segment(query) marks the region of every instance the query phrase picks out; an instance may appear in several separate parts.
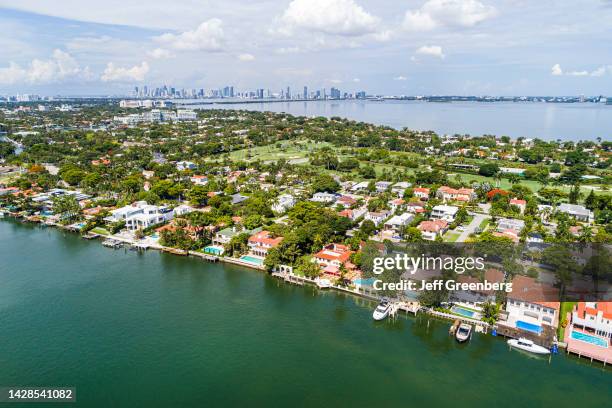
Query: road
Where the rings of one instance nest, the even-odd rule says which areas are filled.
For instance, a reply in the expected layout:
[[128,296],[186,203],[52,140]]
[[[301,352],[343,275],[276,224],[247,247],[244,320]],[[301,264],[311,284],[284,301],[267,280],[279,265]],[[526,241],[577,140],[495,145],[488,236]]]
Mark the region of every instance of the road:
[[490,216],[484,214],[474,213],[474,217],[470,224],[464,228],[464,231],[460,235],[455,242],[465,242],[470,234],[474,233],[476,229],[481,223],[485,219],[490,218]]

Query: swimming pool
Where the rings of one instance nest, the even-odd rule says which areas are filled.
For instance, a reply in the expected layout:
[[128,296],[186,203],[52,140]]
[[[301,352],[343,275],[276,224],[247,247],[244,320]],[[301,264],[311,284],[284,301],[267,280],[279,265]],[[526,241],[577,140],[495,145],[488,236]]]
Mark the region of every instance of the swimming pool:
[[601,347],[608,348],[608,343],[605,339],[585,333],[577,331],[572,331],[571,338],[577,340],[592,344]]
[[358,279],[354,280],[354,283],[358,285],[365,286],[373,286],[374,283],[376,279],[374,278],[360,278],[362,279]]
[[204,248],[204,252],[207,253],[214,255],[219,256],[223,255],[224,250],[222,248],[214,246],[208,246]]
[[473,318],[476,313],[477,312],[458,306],[452,306],[451,311],[455,313],[469,318]]
[[243,256],[242,255],[239,259],[245,262],[260,266],[263,265],[264,258],[257,258],[252,256],[246,255]]
[[520,321],[516,321],[516,328],[523,330],[532,332],[538,334],[540,334],[542,330],[542,327],[538,325],[518,320]]

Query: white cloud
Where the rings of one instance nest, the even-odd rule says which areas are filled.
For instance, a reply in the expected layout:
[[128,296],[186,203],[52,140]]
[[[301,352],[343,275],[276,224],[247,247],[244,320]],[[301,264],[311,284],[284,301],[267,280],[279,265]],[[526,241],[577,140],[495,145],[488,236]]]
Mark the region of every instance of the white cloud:
[[289,54],[298,53],[302,51],[300,47],[295,46],[293,47],[283,47],[276,49],[276,53],[281,54]]
[[560,76],[564,75],[567,76],[584,77],[588,76],[595,77],[599,77],[604,76],[608,72],[612,74],[612,65],[605,66],[601,66],[590,72],[586,70],[576,71],[563,71],[560,64],[555,64],[551,69],[551,75],[556,76]]
[[224,32],[222,28],[222,21],[217,18],[212,18],[200,24],[196,29],[178,34],[166,33],[154,39],[168,47],[180,51],[217,51],[221,49],[224,41]]
[[567,72],[566,75],[571,76],[589,76],[589,72],[587,71],[570,71],[572,72]]
[[280,18],[281,26],[277,31],[289,35],[296,28],[320,32],[327,34],[349,36],[358,36],[377,33],[379,22],[379,18],[367,12],[353,0],[293,0]]
[[169,50],[162,48],[156,48],[156,49],[149,51],[147,54],[151,57],[155,59],[165,59],[170,58],[174,56]]
[[16,63],[11,61],[8,67],[0,69],[0,83],[7,84],[13,84],[23,82],[38,84],[58,82],[68,78],[89,78],[90,74],[88,68],[82,69],[74,58],[69,54],[56,48],[56,50],[54,50],[50,59],[46,60],[35,59],[31,61],[28,67],[23,67]]
[[149,71],[149,66],[147,62],[143,61],[140,65],[136,65],[130,68],[121,67],[117,67],[111,62],[108,63],[100,79],[105,82],[114,81],[143,81],[146,75]]
[[425,45],[420,47],[415,51],[416,54],[430,56],[442,59],[446,58],[445,57],[442,47],[434,45],[430,45],[430,46]]
[[441,26],[454,27],[472,27],[490,18],[497,16],[498,12],[493,6],[486,5],[477,0],[427,0],[419,9],[413,10],[408,10],[405,15],[403,25],[405,29],[416,31],[427,31]]
[[243,53],[243,54],[238,55],[238,59],[241,61],[247,62],[255,60],[255,56],[251,54],[247,53]]
[[606,66],[601,66],[590,73],[591,76],[596,77],[600,77],[606,74],[606,71],[608,71],[612,72],[612,66],[604,67]]
[[400,75],[401,76],[394,77],[393,80],[398,81],[406,81],[407,79],[407,77]]
[[353,78],[353,82],[356,83],[357,83],[361,82],[360,78]]
[[333,84],[338,84],[342,83],[342,80],[338,79],[329,79],[329,82]]

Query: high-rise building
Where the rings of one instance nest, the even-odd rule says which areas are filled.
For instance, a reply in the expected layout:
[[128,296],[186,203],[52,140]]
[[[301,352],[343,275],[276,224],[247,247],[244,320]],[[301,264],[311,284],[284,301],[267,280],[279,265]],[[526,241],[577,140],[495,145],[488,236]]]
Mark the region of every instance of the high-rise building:
[[305,86],[303,88],[303,99],[308,99],[309,97],[308,92],[308,88],[309,87]]
[[287,86],[286,93],[286,99],[291,99],[291,95],[290,88],[291,87]]

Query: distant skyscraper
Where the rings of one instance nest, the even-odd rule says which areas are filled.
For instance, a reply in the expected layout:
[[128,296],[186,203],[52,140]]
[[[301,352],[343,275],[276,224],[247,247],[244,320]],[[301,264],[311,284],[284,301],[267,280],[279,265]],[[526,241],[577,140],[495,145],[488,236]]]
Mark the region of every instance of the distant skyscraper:
[[308,92],[308,88],[309,87],[305,86],[303,88],[303,99],[308,99],[309,97]]
[[291,95],[290,88],[291,87],[287,86],[286,93],[286,99],[291,99]]

